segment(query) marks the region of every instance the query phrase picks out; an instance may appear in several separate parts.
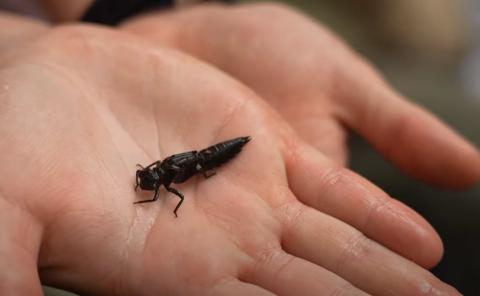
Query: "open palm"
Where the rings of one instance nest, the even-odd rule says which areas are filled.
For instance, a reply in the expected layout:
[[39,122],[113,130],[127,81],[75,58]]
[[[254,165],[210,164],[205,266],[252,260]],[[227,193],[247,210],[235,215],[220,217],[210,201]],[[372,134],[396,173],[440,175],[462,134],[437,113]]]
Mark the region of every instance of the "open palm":
[[[427,271],[395,253],[403,254],[425,265],[436,263],[441,253],[441,245],[435,233],[423,219],[355,174],[340,167],[297,138],[290,128],[251,91],[213,68],[177,52],[149,44],[126,34],[98,28],[73,26],[50,30],[38,35],[19,49],[8,51],[1,60],[0,83],[0,163],[1,255],[0,292],[12,295],[34,295],[40,293],[40,281],[86,294],[109,295],[335,295],[372,293],[377,294],[408,295],[443,292],[457,294]],[[147,164],[175,153],[206,147],[219,141],[247,135],[253,139],[237,157],[219,169],[217,175],[206,180],[199,176],[175,187],[187,197],[176,219],[172,212],[179,199],[164,190],[156,203],[133,205],[135,201],[151,197],[151,192],[134,192],[135,164]]]
[[209,4],[183,10],[148,15],[131,20],[124,24],[124,29],[158,43],[178,48],[217,66],[253,89],[278,110],[303,139],[340,164],[344,164],[349,154],[345,141],[348,128],[354,130],[367,140],[386,157],[407,173],[424,181],[445,187],[462,188],[475,182],[480,177],[480,159],[478,151],[463,140],[427,111],[409,102],[390,88],[381,78],[374,69],[325,28],[290,8],[276,4],[250,4],[227,6]]

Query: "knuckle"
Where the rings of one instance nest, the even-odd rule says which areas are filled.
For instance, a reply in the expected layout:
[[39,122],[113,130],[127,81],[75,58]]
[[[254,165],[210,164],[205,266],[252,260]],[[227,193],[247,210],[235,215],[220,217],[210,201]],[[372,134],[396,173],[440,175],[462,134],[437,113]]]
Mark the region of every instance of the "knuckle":
[[276,215],[284,226],[284,235],[288,235],[290,233],[294,233],[299,226],[302,222],[304,213],[305,213],[306,207],[304,206],[296,200],[291,200],[278,207],[276,211]]
[[[245,273],[242,277],[246,279],[255,277],[256,275],[264,273],[266,269],[269,273],[273,268],[277,271],[282,269],[278,267],[278,263],[285,259],[287,257],[283,251],[280,245],[276,243],[269,243],[264,247],[258,250],[252,254],[253,264],[247,269]],[[286,263],[284,262],[282,266]]]
[[376,202],[371,203],[367,213],[361,229],[364,229],[366,232],[370,226],[378,215],[378,214],[382,212],[388,208],[391,202],[391,198],[385,197],[387,198],[377,198]]
[[257,262],[256,266],[263,266],[268,265],[281,255],[283,252],[279,246],[275,244],[276,245],[270,245],[263,248],[254,255]]
[[333,166],[328,168],[320,178],[319,187],[319,195],[320,197],[328,194],[335,189],[338,185],[343,183],[349,181],[348,173],[347,169],[340,166]]
[[282,278],[282,275],[284,272],[288,272],[289,268],[295,262],[296,258],[296,257],[289,255],[284,255],[286,254],[280,251],[276,251],[268,261],[270,268],[269,268],[273,275],[277,278]]
[[347,269],[349,265],[352,265],[357,259],[365,258],[369,256],[368,252],[367,241],[368,239],[361,232],[357,232],[357,233],[350,236],[343,244],[340,248],[340,252],[336,260],[334,268],[334,272],[337,274],[344,274],[345,269]]

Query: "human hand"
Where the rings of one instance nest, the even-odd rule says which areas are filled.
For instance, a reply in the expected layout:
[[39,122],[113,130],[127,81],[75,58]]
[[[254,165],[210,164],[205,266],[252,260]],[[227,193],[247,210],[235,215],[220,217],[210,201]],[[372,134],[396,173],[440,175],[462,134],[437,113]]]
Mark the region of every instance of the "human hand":
[[249,4],[232,6],[210,5],[199,5],[190,9],[152,14],[136,18],[123,25],[124,29],[158,43],[176,47],[215,65],[238,79],[253,89],[278,110],[304,139],[341,165],[346,162],[348,152],[345,140],[347,126],[365,138],[381,153],[405,172],[429,183],[449,188],[463,188],[477,181],[480,175],[480,156],[478,151],[452,131],[427,111],[407,101],[389,87],[372,68],[323,27],[289,8],[276,4]]
[[[444,293],[450,295],[458,294],[421,267],[380,245],[387,241],[393,250],[425,262],[436,261],[441,253],[441,243],[433,230],[422,218],[357,175],[339,166],[299,139],[273,111],[245,87],[212,68],[176,51],[153,46],[127,34],[94,27],[69,26],[48,30],[0,59],[0,235],[0,295],[40,295],[40,282],[86,294],[107,295],[279,295],[359,294],[363,293],[405,295]],[[199,148],[240,135],[250,135],[253,139],[235,159],[220,168],[217,175],[207,180],[198,177],[176,186],[187,197],[176,219],[172,212],[178,199],[162,190],[159,202],[133,206],[134,201],[150,197],[152,192],[134,193],[135,163],[146,164],[174,153]],[[346,217],[348,224],[341,221],[338,217]],[[328,203],[328,212],[322,209]]]

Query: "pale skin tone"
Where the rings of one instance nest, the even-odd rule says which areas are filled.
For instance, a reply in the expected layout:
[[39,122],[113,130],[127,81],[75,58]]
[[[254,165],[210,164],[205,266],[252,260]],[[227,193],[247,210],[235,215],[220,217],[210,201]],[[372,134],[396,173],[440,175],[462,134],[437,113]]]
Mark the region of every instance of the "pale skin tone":
[[[411,210],[388,196],[372,184],[341,166],[342,159],[331,155],[315,142],[316,149],[298,136],[298,126],[294,130],[253,91],[202,62],[178,52],[124,33],[93,27],[68,27],[53,29],[19,20],[3,19],[11,27],[24,29],[14,37],[4,34],[0,56],[0,125],[2,160],[0,170],[1,245],[0,295],[36,295],[40,293],[37,265],[43,282],[88,294],[155,295],[326,295],[334,294],[457,295],[454,289],[442,283],[425,269],[438,261],[442,252],[440,239],[427,223]],[[199,177],[176,187],[187,196],[176,220],[172,211],[178,200],[163,190],[159,202],[133,207],[133,201],[149,197],[151,193],[139,194],[133,191],[135,163],[146,164],[174,153],[199,148],[240,135],[250,135],[253,139],[239,156],[218,171],[217,175],[207,180]],[[469,178],[458,186],[474,181],[474,171],[466,165],[453,167]],[[452,135],[455,149],[464,149],[465,144]],[[445,152],[454,152],[448,143]]]
[[220,68],[246,84],[278,110],[304,139],[335,161],[344,164],[347,158],[347,148],[345,144],[346,126],[364,137],[386,157],[407,173],[427,182],[449,188],[462,188],[475,182],[480,174],[480,159],[478,150],[463,140],[428,112],[409,102],[394,91],[383,81],[376,71],[330,32],[305,16],[289,8],[276,4],[263,4],[227,6],[210,4],[175,12],[154,13],[125,22],[123,28],[158,44],[173,46],[196,56]]

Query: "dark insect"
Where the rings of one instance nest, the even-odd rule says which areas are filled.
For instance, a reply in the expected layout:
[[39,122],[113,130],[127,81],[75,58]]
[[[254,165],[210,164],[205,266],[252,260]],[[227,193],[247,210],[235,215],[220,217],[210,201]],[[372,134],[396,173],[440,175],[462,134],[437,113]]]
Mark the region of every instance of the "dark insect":
[[163,184],[166,190],[178,196],[180,200],[173,212],[177,218],[177,211],[181,205],[184,199],[183,194],[174,188],[170,187],[171,183],[181,183],[198,173],[202,173],[206,179],[215,174],[214,168],[219,166],[227,162],[239,153],[244,145],[250,141],[251,137],[240,137],[222,142],[199,151],[191,151],[173,155],[166,158],[162,161],[157,161],[145,167],[137,164],[140,169],[136,171],[136,184],[135,191],[139,187],[143,190],[154,191],[153,199],[138,201],[134,204],[157,201],[160,187]]

